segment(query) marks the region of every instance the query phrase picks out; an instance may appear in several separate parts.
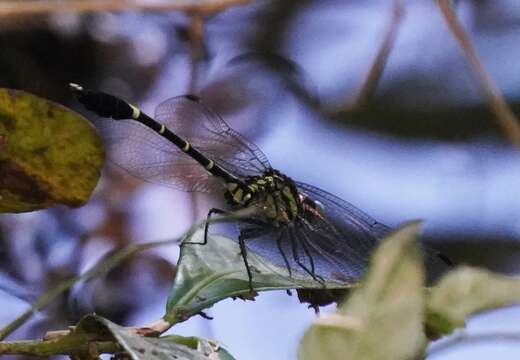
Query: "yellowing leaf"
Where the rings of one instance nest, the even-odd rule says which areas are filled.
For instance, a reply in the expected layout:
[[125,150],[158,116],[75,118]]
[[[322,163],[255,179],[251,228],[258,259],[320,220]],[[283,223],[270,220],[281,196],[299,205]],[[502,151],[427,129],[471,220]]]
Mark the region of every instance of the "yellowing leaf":
[[44,208],[59,203],[74,207],[80,205],[86,201],[95,186],[100,175],[100,171],[103,161],[103,152],[101,142],[91,124],[78,114],[60,105],[22,91],[4,89],[0,89],[0,212],[21,212]]

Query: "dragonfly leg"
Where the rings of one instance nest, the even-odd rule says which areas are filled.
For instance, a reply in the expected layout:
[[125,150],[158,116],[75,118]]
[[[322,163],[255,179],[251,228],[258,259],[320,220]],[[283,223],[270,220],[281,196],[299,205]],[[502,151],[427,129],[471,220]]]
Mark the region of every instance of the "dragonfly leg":
[[246,237],[244,237],[242,233],[241,233],[238,238],[242,257],[245,265],[248,277],[249,288],[252,294],[254,290],[252,282],[252,275],[251,270],[248,263],[247,256],[247,252],[245,244],[245,241]]
[[309,269],[307,267],[302,261],[301,263],[299,256],[298,257],[297,245],[296,241],[293,235],[294,235],[293,231],[290,231],[289,237],[291,242],[291,246],[293,255],[293,258],[297,264],[311,276],[314,280],[319,281],[319,280],[313,272]]
[[221,209],[215,208],[211,208],[208,213],[205,225],[204,232],[204,239],[203,244],[206,244],[208,235],[209,227],[210,222],[209,221],[212,215],[212,214],[216,214],[221,215],[227,214],[230,212]]
[[210,222],[209,221],[212,215],[215,214],[221,215],[222,214],[227,214],[230,212],[221,209],[215,208],[211,208],[208,213],[204,229],[204,237],[203,242],[183,242],[183,244],[199,245],[203,245],[207,244],[208,238],[208,234],[209,226]]
[[309,239],[308,238],[306,233],[305,232],[301,232],[302,237],[301,238],[301,243],[304,250],[304,251],[309,259],[309,260],[311,267],[311,271],[314,275],[313,276],[314,279],[325,285],[325,281],[323,277],[315,273],[315,268],[314,261],[309,251],[308,244]]
[[282,247],[281,241],[283,233],[284,232],[280,232],[279,236],[278,236],[276,241],[280,254],[281,254],[285,264],[290,277],[292,277],[292,271],[288,260]]
[[311,273],[314,274],[315,274],[315,270],[314,261],[307,247],[305,239],[301,239],[301,242],[300,240],[303,249],[309,260]]
[[[247,258],[247,249],[245,243],[245,241],[249,239],[253,239],[266,233],[266,231],[262,226],[247,229],[243,229],[240,233],[238,238],[241,252],[248,275],[249,285],[251,292],[255,291],[252,284],[252,275],[250,267]],[[241,220],[254,225],[259,225],[263,223],[256,221],[252,219]]]

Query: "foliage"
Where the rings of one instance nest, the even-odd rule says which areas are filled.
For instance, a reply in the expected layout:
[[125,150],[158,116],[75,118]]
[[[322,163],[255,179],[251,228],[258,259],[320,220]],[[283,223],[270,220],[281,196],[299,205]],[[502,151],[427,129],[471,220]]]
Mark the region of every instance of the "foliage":
[[424,280],[424,272],[416,240],[418,224],[411,224],[388,238],[374,254],[370,269],[361,284],[338,309],[336,313],[318,318],[304,336],[300,349],[301,360],[325,359],[413,359],[423,352],[426,342],[423,330],[424,294],[422,288]]
[[[374,254],[366,275],[339,306],[336,313],[317,318],[301,340],[299,356],[302,360],[355,358],[368,359],[423,359],[429,342],[463,327],[468,317],[481,312],[520,302],[520,280],[476,268],[458,267],[443,276],[435,286],[425,289],[423,266],[417,244],[419,224],[415,223],[405,226],[384,240]],[[135,359],[233,359],[216,341],[159,335],[179,322],[187,320],[219,301],[231,297],[251,298],[244,267],[237,244],[231,239],[213,236],[206,246],[183,246],[177,272],[168,300],[165,315],[159,327],[124,328],[100,316],[87,315],[70,331],[56,333],[42,341],[0,342],[0,354],[26,354],[40,356],[66,354],[75,359],[97,359],[102,352]],[[100,143],[92,127],[81,117],[69,110],[49,101],[21,91],[0,89],[0,212],[24,212],[60,204],[79,206],[87,200],[98,179],[103,157]],[[516,145],[520,144],[518,122],[485,71],[453,13],[449,0],[437,0],[438,6],[464,52],[476,79],[502,130]],[[108,255],[89,271],[65,282],[36,301],[30,310],[0,331],[2,339],[27,320],[33,312],[40,310],[51,302],[57,294],[68,290],[77,281],[87,281],[120,263],[123,259],[136,253],[165,243],[152,243],[126,248]],[[321,291],[323,285],[304,275],[298,274],[289,275],[286,271],[251,253],[250,262],[254,270],[254,288],[259,291],[290,289],[311,289]],[[367,77],[366,88],[373,92],[380,77],[390,48],[381,52],[380,69]],[[198,230],[185,237],[191,241],[200,241],[202,231]],[[326,283],[327,289],[346,289],[342,284]],[[205,16],[219,9],[210,8],[200,12]],[[359,109],[346,109],[348,114]]]
[[422,359],[429,338],[447,335],[457,328],[463,327],[466,318],[477,313],[520,302],[520,280],[476,268],[460,267],[449,272],[437,284],[427,291],[423,291],[424,274],[416,242],[417,238],[417,224],[410,224],[386,239],[375,253],[366,277],[339,308],[336,313],[318,318],[305,335],[300,346],[300,356],[301,360],[328,359]]
[[[432,288],[424,291],[424,272],[417,241],[419,224],[408,224],[384,240],[373,256],[367,275],[338,308],[336,313],[319,317],[305,335],[300,346],[300,358],[304,360],[357,358],[370,359],[411,359],[423,357],[429,338],[448,334],[456,328],[464,325],[464,319],[476,313],[520,301],[520,280],[466,267],[456,269],[447,274]],[[53,354],[66,354],[87,359],[102,352],[117,353],[125,351],[134,359],[161,359],[168,354],[174,354],[180,359],[232,359],[217,343],[201,339],[172,336],[155,337],[180,321],[184,321],[220,300],[232,296],[246,296],[248,292],[247,276],[240,258],[238,245],[232,240],[221,237],[212,237],[206,246],[185,245],[178,265],[179,271],[174,281],[161,329],[146,328],[124,328],[98,316],[90,315],[80,321],[72,332],[67,332],[43,341],[9,342],[0,343],[0,354],[19,353],[46,356]],[[300,274],[292,278],[282,269],[253,254],[251,264],[258,270],[254,284],[258,291],[297,288],[317,288],[321,285],[309,277]],[[121,256],[162,244],[152,243],[132,250],[112,254],[120,260]],[[201,240],[201,229],[190,233],[189,240]],[[109,255],[99,264],[112,264]],[[339,284],[327,284],[338,289]]]
[[62,106],[22,91],[6,89],[0,89],[0,212],[21,212],[44,208],[59,203],[75,207],[81,205],[88,199],[98,180],[103,159],[103,152],[101,142],[91,124],[81,116]]
[[427,299],[427,325],[431,336],[449,334],[457,328],[463,327],[468,316],[488,310],[505,306],[520,302],[520,279],[496,274],[486,270],[462,266],[456,269],[445,276],[429,293]]
[[[454,329],[464,326],[465,319],[473,314],[520,301],[520,280],[466,267],[457,268],[447,274],[433,287],[424,292],[424,270],[417,242],[419,223],[411,223],[389,236],[374,253],[368,272],[334,314],[319,317],[303,337],[300,347],[300,358],[304,360],[356,358],[371,359],[414,359],[423,357],[429,340],[451,333]],[[166,312],[158,327],[124,328],[94,314],[82,319],[72,331],[60,332],[42,341],[0,342],[0,354],[16,353],[43,356],[66,354],[74,358],[97,359],[99,354],[106,352],[116,354],[124,352],[133,359],[232,359],[217,343],[201,339],[174,336],[156,337],[180,321],[185,321],[221,300],[231,297],[253,300],[257,293],[250,294],[248,280],[238,244],[233,240],[220,236],[210,236],[206,245],[186,244],[182,247],[175,278],[167,303]],[[22,186],[8,186],[14,182],[4,180],[2,190],[2,211],[24,211],[52,205],[56,202],[77,205],[86,199],[97,181],[102,160],[99,140],[86,121],[65,108],[25,93],[3,89],[0,93],[2,155],[1,164],[6,178],[29,179],[40,192],[40,198]],[[332,282],[320,283],[308,275],[295,272],[291,275],[284,269],[251,252],[248,260],[254,273],[253,284],[256,291],[295,289],[312,290],[316,292],[347,289],[351,286]],[[170,244],[175,241],[135,245],[109,254],[88,272],[64,282],[37,300],[31,309],[0,331],[2,339],[27,320],[33,312],[41,309],[79,280],[87,281],[116,266],[129,256],[153,247]],[[195,227],[183,240],[200,243],[204,235],[201,227]],[[77,163],[84,170],[77,174]],[[66,188],[64,178],[72,185]]]
[[[168,301],[165,319],[172,324],[185,320],[217,302],[229,297],[238,297],[251,298],[248,281],[240,251],[235,241],[221,236],[211,236],[206,245],[186,245],[182,247],[181,254],[174,283]],[[291,278],[286,269],[278,267],[253,253],[248,256],[249,264],[254,271],[253,280],[253,286],[256,291],[295,289],[320,289],[325,286],[306,274],[294,273]],[[189,239],[194,242],[201,242],[203,237],[203,230],[198,230]],[[325,285],[330,289],[341,288],[347,288],[348,286],[328,281]]]
[[48,356],[58,354],[66,354],[76,358],[89,359],[97,359],[101,353],[109,352],[116,354],[126,352],[133,360],[159,360],[168,359],[191,360],[202,360],[213,359],[232,360],[229,354],[217,343],[197,338],[189,339],[178,337],[170,337],[156,338],[144,337],[101,317],[94,315],[86,315],[72,331],[41,341],[18,342],[4,343],[0,344],[0,354],[9,352],[42,356]]

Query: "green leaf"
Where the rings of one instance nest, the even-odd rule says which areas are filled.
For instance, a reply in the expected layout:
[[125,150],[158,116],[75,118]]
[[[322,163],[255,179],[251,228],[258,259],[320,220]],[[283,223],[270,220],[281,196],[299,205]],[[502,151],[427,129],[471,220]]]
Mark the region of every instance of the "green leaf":
[[433,337],[452,332],[456,328],[464,326],[466,317],[480,312],[520,302],[520,279],[503,275],[495,274],[487,270],[468,267],[461,267],[444,276],[430,291],[427,300],[427,329]]
[[175,342],[175,343],[184,345],[203,353],[211,359],[220,360],[234,360],[235,358],[224,348],[220,346],[218,342],[191,336],[192,337],[187,337],[176,335],[170,335],[159,338],[162,340],[169,340]]
[[[187,360],[208,360],[211,353],[218,354],[218,348],[207,346],[212,350],[205,349],[197,350],[176,342],[171,338],[156,338],[144,337],[137,334],[104,318],[94,315],[88,315],[80,321],[75,331],[77,333],[98,334],[105,337],[107,332],[111,334],[130,356],[134,360],[164,360],[168,359]],[[214,357],[216,360],[220,357]]]
[[417,243],[418,223],[412,223],[402,228],[383,241],[374,254],[366,277],[339,308],[336,313],[319,317],[305,335],[300,345],[299,356],[300,360],[309,360],[326,359],[330,360],[359,359],[369,360],[374,359],[415,359],[422,355],[427,341],[423,332],[423,319],[424,297],[423,289],[424,275],[420,252]]
[[88,199],[98,180],[103,160],[103,152],[101,142],[94,129],[88,121],[81,116],[62,106],[45,99],[18,90],[0,89],[0,212],[21,212],[44,208],[59,203],[74,207],[82,204]]
[[[239,296],[250,297],[247,274],[238,244],[233,240],[220,236],[209,236],[208,243],[204,245],[182,245],[177,271],[173,286],[168,299],[167,312],[164,319],[172,324],[183,321],[225,298]],[[272,290],[280,290],[296,288],[323,288],[323,285],[315,280],[310,276],[295,272],[290,276],[285,268],[278,267],[265,259],[249,251],[248,258],[250,266],[253,271],[253,286],[257,291]],[[203,231],[199,229],[188,240],[192,242],[203,242]],[[331,282],[326,282],[327,288],[347,288],[348,285]]]
[[192,337],[168,336],[157,338],[140,336],[135,328],[128,328],[120,326],[106,319],[96,315],[86,315],[72,331],[63,331],[53,332],[53,336],[44,340],[5,342],[0,342],[0,355],[15,354],[21,354],[45,357],[61,354],[80,359],[98,359],[101,354],[108,353],[113,354],[125,352],[134,360],[164,360],[168,359],[187,360],[235,360],[218,342]]

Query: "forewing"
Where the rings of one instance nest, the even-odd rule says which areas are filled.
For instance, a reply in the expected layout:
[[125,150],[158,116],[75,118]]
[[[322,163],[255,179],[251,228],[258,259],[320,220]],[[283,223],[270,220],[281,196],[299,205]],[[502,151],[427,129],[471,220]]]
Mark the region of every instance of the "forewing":
[[218,185],[218,180],[192,159],[180,150],[175,145],[144,125],[134,121],[116,121],[104,119],[99,119],[94,121],[104,140],[105,146],[109,159],[132,175],[144,180],[169,186],[186,191],[208,192],[213,190]]
[[[110,159],[131,174],[147,181],[158,183],[187,191],[210,192],[221,186],[220,181],[212,175],[202,166],[169,141],[145,126],[135,121],[118,121],[99,119],[95,123],[105,141],[107,152]],[[190,143],[207,157],[236,176],[241,177],[258,175],[271,166],[264,154],[253,144],[231,129],[219,116],[208,109],[194,96],[179,96],[167,100],[159,105],[156,110],[156,120]]]
[[239,177],[255,176],[263,173],[270,165],[265,155],[259,150],[257,146],[243,137],[228,126],[221,117],[202,104],[197,97],[189,95],[176,97],[166,100],[157,107],[155,113],[155,119],[163,124],[176,134],[186,139],[196,148],[226,170]]

